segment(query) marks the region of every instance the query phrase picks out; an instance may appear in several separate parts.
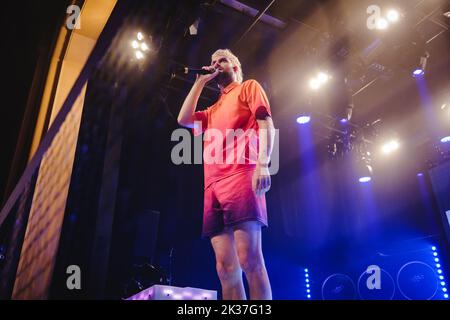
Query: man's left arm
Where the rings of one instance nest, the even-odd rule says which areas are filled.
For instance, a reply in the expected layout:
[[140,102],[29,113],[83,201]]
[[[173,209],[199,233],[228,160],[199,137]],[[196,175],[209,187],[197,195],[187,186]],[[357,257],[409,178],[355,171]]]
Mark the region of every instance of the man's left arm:
[[262,119],[256,119],[259,127],[259,147],[258,160],[255,171],[253,176],[252,185],[253,189],[257,195],[262,195],[270,189],[271,185],[271,179],[269,171],[269,163],[273,148],[273,143],[275,135],[275,130],[273,122],[271,117],[267,115]]

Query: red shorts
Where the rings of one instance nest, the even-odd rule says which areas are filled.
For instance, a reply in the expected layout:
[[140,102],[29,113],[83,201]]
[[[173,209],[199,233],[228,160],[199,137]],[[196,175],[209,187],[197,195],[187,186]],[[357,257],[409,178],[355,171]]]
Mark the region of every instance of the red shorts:
[[202,237],[210,237],[221,232],[227,227],[231,227],[245,221],[258,221],[264,226],[268,226],[265,195],[257,196],[252,189],[252,178],[254,170],[249,170],[235,174],[212,183],[204,190],[204,207]]

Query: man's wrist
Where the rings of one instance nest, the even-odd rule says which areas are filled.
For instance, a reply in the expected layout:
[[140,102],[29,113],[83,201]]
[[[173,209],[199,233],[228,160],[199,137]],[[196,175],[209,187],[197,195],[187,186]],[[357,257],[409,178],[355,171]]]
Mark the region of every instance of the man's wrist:
[[269,166],[269,162],[258,161],[257,164],[258,167],[263,167],[268,168]]
[[199,85],[203,87],[205,86],[207,82],[204,80],[196,79],[196,82],[195,80],[194,84]]

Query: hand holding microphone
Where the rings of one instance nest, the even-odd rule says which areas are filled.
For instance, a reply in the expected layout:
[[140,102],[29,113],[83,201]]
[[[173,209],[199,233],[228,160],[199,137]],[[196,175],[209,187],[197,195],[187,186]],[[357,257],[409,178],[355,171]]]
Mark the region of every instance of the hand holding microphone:
[[220,70],[215,68],[212,66],[205,66],[200,69],[186,67],[182,66],[183,67],[175,67],[171,69],[171,77],[173,78],[177,74],[181,74],[185,75],[190,74],[195,74],[196,76],[196,82],[199,81],[205,84],[216,77]]
[[199,81],[205,84],[212,80],[213,79],[218,75],[219,71],[219,69],[217,69],[211,66],[204,66],[196,75],[196,81]]

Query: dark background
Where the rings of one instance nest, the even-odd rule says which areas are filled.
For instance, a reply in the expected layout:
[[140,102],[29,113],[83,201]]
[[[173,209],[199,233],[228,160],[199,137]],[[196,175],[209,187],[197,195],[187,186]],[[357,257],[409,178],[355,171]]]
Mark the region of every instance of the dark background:
[[[384,34],[370,32],[365,26],[367,1],[317,1],[277,2],[265,12],[287,23],[283,30],[258,21],[254,26],[254,19],[214,1],[137,1],[136,6],[114,39],[106,57],[89,80],[62,240],[65,251],[59,258],[60,263],[72,260],[89,269],[89,252],[99,207],[102,172],[111,165],[119,172],[114,200],[114,220],[107,280],[107,298],[123,297],[123,288],[132,275],[133,265],[150,259],[167,273],[172,260],[173,285],[220,290],[215,271],[213,253],[208,240],[200,240],[203,178],[201,165],[174,165],[170,159],[170,152],[175,143],[169,140],[173,131],[179,127],[175,119],[194,78],[178,76],[170,80],[168,70],[174,63],[195,66],[208,65],[211,53],[218,48],[230,47],[242,61],[245,79],[256,78],[268,93],[276,129],[280,130],[280,170],[272,179],[272,189],[267,195],[270,228],[264,230],[264,251],[275,299],[304,299],[305,295],[302,270],[308,267],[314,280],[313,298],[320,298],[320,287],[326,276],[335,273],[349,274],[355,282],[370,262],[382,265],[393,275],[408,261],[428,259],[430,245],[447,248],[443,227],[427,170],[428,151],[440,134],[448,133],[448,120],[441,113],[440,106],[448,100],[450,43],[448,36],[449,19],[443,18],[446,1],[397,1],[398,6],[408,14],[394,31]],[[7,180],[27,106],[28,96],[40,55],[49,56],[66,4],[41,6],[32,0],[6,5],[2,28],[5,32],[2,51],[6,80],[2,112],[2,158],[0,191],[8,195]],[[376,76],[377,81],[353,97],[354,111],[349,127],[360,129],[380,119],[370,144],[373,155],[374,178],[370,184],[358,184],[354,154],[331,160],[327,151],[332,128],[342,130],[336,122],[351,99],[342,84],[345,77],[349,80],[351,92],[355,93]],[[130,54],[124,46],[137,29],[152,37],[152,44],[158,51],[140,66],[122,58]],[[136,228],[150,211],[160,212],[155,250],[144,245]],[[425,81],[431,102],[427,104],[419,94],[417,81],[410,75],[424,48],[430,53]],[[309,75],[319,67],[326,67],[335,76],[329,88],[315,96],[306,89]],[[402,146],[398,153],[387,159],[378,155],[377,148],[383,137],[393,134],[401,138]],[[198,108],[205,108],[217,99],[218,90],[211,85],[202,95]],[[298,114],[312,109],[315,116],[307,127],[296,124]],[[33,121],[29,119],[23,130],[29,131],[20,148],[25,148],[30,142]],[[376,61],[391,71],[386,74],[374,74],[370,66]],[[200,17],[198,36],[189,35],[186,28]],[[367,55],[364,50],[379,37],[384,45]],[[260,11],[270,2],[242,1]],[[120,140],[119,152],[113,151],[108,137]],[[437,122],[430,124],[426,121],[428,107],[436,116]],[[445,31],[426,45],[441,30]],[[22,156],[20,166],[26,165]],[[154,222],[145,222],[153,228]]]

